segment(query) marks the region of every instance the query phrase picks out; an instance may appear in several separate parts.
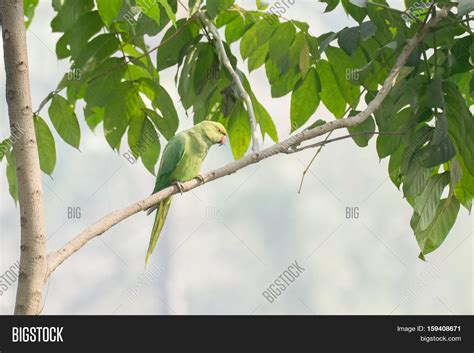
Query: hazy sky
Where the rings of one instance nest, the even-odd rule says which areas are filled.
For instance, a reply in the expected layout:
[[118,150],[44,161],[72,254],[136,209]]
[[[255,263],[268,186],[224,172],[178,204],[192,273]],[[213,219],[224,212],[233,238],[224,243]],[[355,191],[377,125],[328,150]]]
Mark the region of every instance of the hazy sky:
[[[473,218],[462,208],[457,222],[443,246],[423,263],[417,258],[419,250],[409,224],[411,209],[388,177],[386,160],[379,161],[373,140],[368,148],[360,149],[349,139],[326,147],[308,173],[301,194],[296,193],[302,174],[314,151],[288,156],[278,156],[174,198],[167,222],[148,269],[144,272],[143,265],[153,219],[142,214],[123,222],[89,244],[59,267],[48,282],[44,314],[394,314],[473,314]],[[58,158],[53,178],[43,176],[49,250],[55,250],[97,219],[109,212],[148,196],[153,189],[154,179],[141,164],[132,165],[108,147],[100,127],[93,134],[83,122],[82,105],[76,109],[82,127],[81,152],[74,150],[55,135]],[[49,24],[54,15],[49,1],[41,0],[28,36],[31,83],[34,108],[54,88],[68,68],[67,62],[57,60],[54,49],[59,35],[51,33]],[[18,211],[9,197],[2,163],[0,178],[0,275],[18,260],[19,253]],[[324,5],[314,1],[298,1],[286,12],[284,17],[307,21],[314,35],[341,28],[352,23],[341,10],[323,15]],[[259,70],[250,76],[254,90],[276,122],[280,139],[289,134],[289,97],[272,100],[264,72]],[[261,293],[295,261],[305,270],[272,304]],[[204,171],[219,167],[233,160],[228,146],[213,149],[205,162]],[[0,138],[8,136],[7,108],[5,101],[3,59],[0,65]],[[13,313],[16,285],[0,295],[0,314]],[[161,82],[173,95],[175,102],[179,101],[173,81],[173,69],[161,74]],[[192,122],[177,103],[181,119],[180,129],[186,129]],[[68,219],[68,207],[81,209],[81,219]],[[346,218],[346,209],[358,207],[359,218]],[[324,108],[320,107],[312,120],[331,116]],[[45,108],[42,115],[49,122]]]

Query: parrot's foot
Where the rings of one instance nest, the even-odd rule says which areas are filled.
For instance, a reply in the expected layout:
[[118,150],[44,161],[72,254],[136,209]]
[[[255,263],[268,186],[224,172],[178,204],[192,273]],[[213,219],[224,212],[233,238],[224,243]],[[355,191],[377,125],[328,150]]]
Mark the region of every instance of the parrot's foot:
[[174,183],[178,188],[180,192],[181,195],[186,191],[184,186],[180,181],[179,183],[178,181]]
[[203,176],[199,174],[196,178],[199,180],[200,180],[201,184],[201,185],[205,184],[205,180]]

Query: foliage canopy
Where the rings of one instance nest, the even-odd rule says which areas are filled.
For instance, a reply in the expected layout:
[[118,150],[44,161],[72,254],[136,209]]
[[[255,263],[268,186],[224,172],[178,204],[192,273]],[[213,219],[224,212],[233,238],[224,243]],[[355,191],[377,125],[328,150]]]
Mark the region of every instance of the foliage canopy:
[[[262,137],[278,142],[277,130],[269,113],[254,94],[246,74],[237,67],[237,52],[230,47],[237,41],[241,58],[248,64],[248,74],[263,66],[274,98],[291,95],[291,105],[288,110],[291,132],[310,127],[322,122],[314,117],[321,103],[338,119],[354,114],[373,99],[407,41],[414,36],[432,12],[446,4],[446,0],[421,5],[413,0],[405,0],[405,11],[393,9],[383,0],[320,0],[327,4],[326,13],[340,6],[357,22],[357,26],[341,28],[339,32],[313,35],[305,22],[284,19],[265,9],[263,2],[257,1],[257,10],[244,10],[232,0],[190,0],[184,5],[189,9],[186,16],[177,17],[179,5],[176,0],[51,0],[56,15],[51,22],[52,31],[61,35],[56,44],[57,58],[71,62],[71,71],[65,74],[55,91],[48,95],[34,115],[41,167],[44,173],[52,175],[56,164],[56,143],[50,129],[54,128],[65,143],[80,148],[81,133],[77,115],[78,102],[84,102],[83,117],[92,131],[102,123],[105,138],[112,149],[119,151],[125,140],[134,156],[153,174],[163,145],[178,131],[179,118],[172,98],[160,81],[161,70],[173,69],[182,107],[191,112],[195,123],[207,119],[222,122],[228,129],[233,156],[238,160],[247,153],[251,142],[251,126],[246,108],[231,76],[225,69],[215,41],[194,13],[202,10],[224,34],[227,55],[251,98]],[[472,110],[474,99],[474,45],[469,14],[474,8],[474,0],[460,0],[457,8],[433,30],[411,56],[387,98],[373,116],[349,131],[358,147],[366,147],[373,135],[360,133],[379,132],[375,146],[380,159],[389,158],[389,177],[414,209],[410,223],[423,256],[437,249],[445,239],[454,224],[461,205],[470,211],[474,192],[474,121]],[[17,190],[14,159],[10,147],[12,137],[1,142],[0,159],[6,158],[10,193],[16,201]],[[31,22],[38,0],[24,0],[26,25]],[[146,39],[160,35],[162,39],[158,46],[150,49]],[[49,103],[49,124],[41,116],[43,106]]]

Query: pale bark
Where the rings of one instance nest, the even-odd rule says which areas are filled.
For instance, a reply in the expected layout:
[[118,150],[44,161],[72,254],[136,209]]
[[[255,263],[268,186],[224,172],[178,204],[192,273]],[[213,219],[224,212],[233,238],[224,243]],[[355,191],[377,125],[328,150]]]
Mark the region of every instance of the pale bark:
[[13,139],[13,154],[16,161],[20,212],[21,237],[20,256],[20,268],[15,309],[15,314],[24,315],[38,314],[41,310],[44,284],[47,269],[45,241],[45,231],[42,184],[38,153],[33,120],[30,90],[26,39],[23,12],[23,0],[0,0],[0,15],[2,22],[4,57],[6,76],[6,93],[11,131],[17,138]]
[[[315,128],[297,133],[283,141],[259,152],[250,154],[237,161],[231,163],[223,167],[202,175],[202,180],[197,178],[182,184],[186,192],[206,183],[234,173],[248,166],[259,162],[274,155],[294,152],[294,147],[304,142],[338,129],[356,126],[364,121],[378,109],[391,90],[401,70],[412,52],[422,41],[432,28],[436,26],[441,19],[446,17],[451,6],[447,6],[438,12],[437,16],[433,17],[427,24],[423,26],[413,38],[409,40],[397,59],[395,65],[376,96],[368,105],[366,109],[355,116],[330,122]],[[101,219],[71,240],[60,249],[49,254],[48,258],[49,268],[48,276],[62,263],[91,240],[126,219],[157,204],[167,197],[180,192],[177,186],[171,186],[155,194],[120,210],[112,212]],[[306,148],[305,147],[297,149],[300,151]]]

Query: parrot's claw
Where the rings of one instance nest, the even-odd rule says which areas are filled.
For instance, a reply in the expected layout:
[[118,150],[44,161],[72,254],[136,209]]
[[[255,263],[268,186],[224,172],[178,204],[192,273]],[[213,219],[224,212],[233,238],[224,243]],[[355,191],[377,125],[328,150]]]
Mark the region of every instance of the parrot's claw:
[[199,181],[200,179],[201,185],[205,184],[205,180],[203,176],[201,175],[199,175],[196,177]]
[[175,182],[175,184],[178,188],[180,192],[181,195],[186,191],[184,185],[180,182]]

